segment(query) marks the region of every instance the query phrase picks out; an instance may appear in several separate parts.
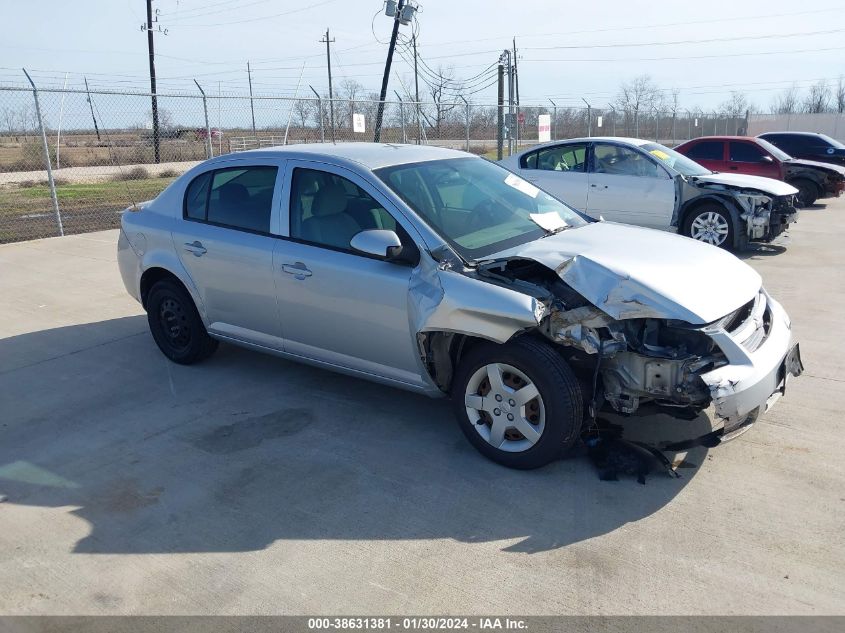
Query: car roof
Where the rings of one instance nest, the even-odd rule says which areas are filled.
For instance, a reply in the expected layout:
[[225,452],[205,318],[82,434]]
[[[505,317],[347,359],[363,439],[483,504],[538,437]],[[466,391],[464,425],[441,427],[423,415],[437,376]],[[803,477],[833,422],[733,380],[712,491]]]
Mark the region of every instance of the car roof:
[[825,136],[821,133],[806,132],[796,131],[772,131],[763,133],[757,136],[778,135],[783,135],[806,136]]
[[307,160],[322,159],[332,162],[353,162],[363,166],[370,170],[396,165],[452,158],[474,157],[474,155],[459,150],[423,145],[359,142],[325,143],[297,144],[264,148],[228,154],[218,157],[221,162],[236,157],[275,158],[290,158]]
[[744,141],[756,141],[758,137],[750,136],[728,135],[713,135],[709,136],[703,136],[694,138],[687,141],[684,144],[702,140],[727,141],[735,141],[739,140]]
[[654,143],[654,141],[630,137],[598,136],[587,137],[560,139],[535,145],[520,151],[513,156],[518,156],[547,147],[553,147],[559,145],[580,142],[590,142],[601,141],[614,142],[633,145],[638,147],[644,145]]

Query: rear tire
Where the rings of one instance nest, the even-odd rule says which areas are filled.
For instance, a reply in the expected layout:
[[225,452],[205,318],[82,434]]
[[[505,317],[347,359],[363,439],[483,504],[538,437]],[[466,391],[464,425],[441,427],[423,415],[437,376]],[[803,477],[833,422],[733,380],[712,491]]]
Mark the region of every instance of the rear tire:
[[559,458],[578,441],[583,417],[583,399],[579,383],[569,367],[551,345],[525,336],[505,344],[483,343],[470,349],[459,364],[452,385],[452,406],[462,431],[473,446],[489,459],[508,467],[520,469],[535,469]]
[[789,183],[800,191],[795,196],[797,205],[805,208],[813,205],[819,197],[819,189],[817,185],[809,179],[799,178]]
[[734,229],[732,217],[724,207],[716,203],[706,203],[695,208],[687,214],[683,226],[683,234],[699,241],[730,250],[734,243]]
[[193,301],[182,285],[172,280],[166,279],[156,283],[150,290],[146,304],[149,328],[155,341],[162,353],[174,362],[186,365],[197,363],[211,356],[218,347],[218,341],[208,335]]

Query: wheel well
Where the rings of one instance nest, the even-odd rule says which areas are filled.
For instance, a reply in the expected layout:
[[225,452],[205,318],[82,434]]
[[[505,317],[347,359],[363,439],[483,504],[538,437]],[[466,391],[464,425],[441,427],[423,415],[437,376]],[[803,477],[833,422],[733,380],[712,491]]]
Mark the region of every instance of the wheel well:
[[683,229],[691,213],[700,208],[707,205],[712,204],[721,206],[731,217],[733,220],[733,215],[725,202],[719,199],[710,197],[697,200],[695,200],[686,207],[684,208],[679,225]]
[[802,175],[791,179],[788,183],[798,188],[795,183],[803,181],[807,182],[815,186],[818,195],[821,196],[823,192],[820,184],[810,177],[806,175]]
[[158,282],[164,279],[170,279],[174,281],[184,288],[184,284],[171,272],[163,268],[154,267],[145,271],[142,275],[140,282],[141,305],[146,309],[147,298],[152,287]]
[[467,351],[478,344],[489,341],[483,338],[469,335],[438,331],[420,333],[418,336],[421,353],[430,376],[441,390],[447,393],[451,390],[452,378],[456,368]]

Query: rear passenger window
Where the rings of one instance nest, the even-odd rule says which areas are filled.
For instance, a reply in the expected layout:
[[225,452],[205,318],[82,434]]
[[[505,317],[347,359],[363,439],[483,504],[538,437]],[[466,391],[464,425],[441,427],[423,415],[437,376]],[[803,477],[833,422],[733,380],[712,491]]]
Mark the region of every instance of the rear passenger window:
[[272,202],[278,167],[256,166],[223,169],[201,175],[190,184],[186,192],[184,209],[185,217],[228,227],[269,234],[272,209]]
[[686,155],[693,160],[723,160],[723,143],[720,141],[706,141],[695,144],[693,147],[686,151]]
[[729,142],[729,153],[730,161],[736,162],[759,163],[763,157],[767,155],[762,149],[752,143],[734,142]]
[[211,179],[212,173],[207,172],[194,179],[189,185],[185,194],[184,213],[185,217],[198,220],[205,220],[209,186]]

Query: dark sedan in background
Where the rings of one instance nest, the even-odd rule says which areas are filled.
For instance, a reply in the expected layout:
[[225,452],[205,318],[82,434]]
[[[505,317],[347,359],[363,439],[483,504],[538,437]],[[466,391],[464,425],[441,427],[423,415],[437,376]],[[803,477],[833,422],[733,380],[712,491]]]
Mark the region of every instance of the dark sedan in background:
[[793,157],[845,166],[845,144],[825,134],[804,132],[769,132],[757,136],[767,141]]

